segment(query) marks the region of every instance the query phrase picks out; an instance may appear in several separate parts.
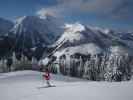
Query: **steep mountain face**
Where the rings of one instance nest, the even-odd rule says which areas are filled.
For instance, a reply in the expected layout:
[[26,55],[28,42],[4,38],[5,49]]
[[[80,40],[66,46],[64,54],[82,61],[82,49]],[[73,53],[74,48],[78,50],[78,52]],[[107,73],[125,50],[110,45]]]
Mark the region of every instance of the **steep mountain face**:
[[98,28],[86,26],[85,26],[81,24],[77,23],[75,24],[69,24],[71,25],[67,24],[65,27],[65,30],[61,37],[58,40],[55,44],[55,45],[59,44],[63,41],[65,41],[64,45],[70,46],[84,44],[89,43],[93,43],[99,46],[99,47],[106,48],[110,47],[110,46],[115,44],[116,43],[120,43],[117,45],[122,44],[128,46],[129,46],[127,42],[127,41],[133,43],[133,37],[132,33],[118,33],[112,30]]
[[82,33],[81,35],[81,32],[85,30],[85,27],[80,24],[77,23],[73,25],[66,24],[64,28],[65,30],[61,37],[60,37],[56,43],[56,45],[60,44],[61,42],[65,40],[66,42],[70,42],[72,44],[78,42],[76,41],[81,42],[81,41],[86,39],[85,38]]
[[13,26],[14,25],[13,22],[7,20],[2,18],[0,18],[0,59],[3,57],[8,56],[11,48],[12,48],[12,44],[13,45],[15,40],[14,36],[10,35],[9,37],[8,33],[9,31]]
[[[56,44],[60,44],[61,41],[65,40],[67,45],[77,45],[87,43],[94,43],[101,47],[106,47],[110,45],[111,45],[111,39],[112,41],[113,37],[117,37],[112,33],[114,32],[107,31],[107,29],[105,33],[103,29],[102,31],[91,27],[87,27],[78,23],[75,24],[71,25],[66,25],[64,34],[62,34],[62,35],[56,43]],[[109,34],[106,33],[108,32]]]
[[107,54],[120,55],[126,54],[133,55],[132,49],[133,51],[133,34],[131,33],[126,33],[116,32],[112,30],[98,28],[96,27],[85,26],[81,24],[77,23],[75,24],[66,24],[64,33],[61,36],[56,42],[54,45],[58,45],[62,43],[61,47],[55,52],[54,57],[55,55],[58,59],[59,58],[63,55],[69,56],[69,58],[73,55],[77,53],[78,53],[85,55],[95,55],[109,53]]
[[61,26],[57,23],[55,23],[56,18],[52,17],[53,16],[48,16],[44,19],[42,19],[37,16],[26,16],[19,18],[16,22],[16,23],[14,27],[11,31],[12,32],[16,34],[18,36],[16,37],[21,37],[21,39],[24,38],[22,39],[26,41],[24,42],[31,42],[32,45],[36,45],[36,43],[40,43],[38,42],[45,44],[45,45],[52,44],[62,32],[62,30]]
[[13,26],[14,25],[13,22],[6,20],[2,18],[0,18],[0,35],[7,34],[8,32]]

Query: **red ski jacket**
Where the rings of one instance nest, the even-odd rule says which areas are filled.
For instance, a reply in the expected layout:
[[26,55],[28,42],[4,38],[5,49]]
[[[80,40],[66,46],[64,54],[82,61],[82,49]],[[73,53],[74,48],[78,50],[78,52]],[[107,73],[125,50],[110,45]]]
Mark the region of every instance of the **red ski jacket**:
[[45,72],[45,74],[43,74],[43,76],[45,79],[46,80],[50,80],[50,73],[49,72]]

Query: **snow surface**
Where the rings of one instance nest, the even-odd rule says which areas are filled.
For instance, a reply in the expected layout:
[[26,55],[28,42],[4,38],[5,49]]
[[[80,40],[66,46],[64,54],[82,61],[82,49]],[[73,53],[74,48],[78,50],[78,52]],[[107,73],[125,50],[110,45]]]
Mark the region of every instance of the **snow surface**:
[[80,40],[85,37],[79,32],[81,32],[85,30],[85,28],[82,24],[76,23],[74,24],[65,24],[65,28],[64,26],[65,30],[65,32],[63,34],[59,39],[56,44],[58,44],[64,40],[64,39],[69,41],[70,42],[74,42],[76,40]]
[[60,50],[56,52],[55,51],[54,57],[55,55],[58,59],[61,55],[65,54],[68,55],[72,55],[76,53],[79,53],[87,55],[88,54],[92,54],[92,55],[101,53],[102,51],[102,49],[95,44],[93,43],[87,43],[89,44],[77,45],[79,46],[68,47],[64,49]]
[[34,71],[20,71],[18,72],[13,72],[4,74],[0,74],[0,100],[133,100],[133,94],[132,96],[133,88],[133,81],[125,82],[118,82],[114,83],[104,82],[92,82],[79,79],[73,78],[68,77],[59,75],[52,75],[52,78],[51,83],[56,85],[56,87],[38,89],[38,87],[45,85],[45,83],[42,79],[41,74],[42,76],[42,73]]
[[110,49],[111,53],[118,55],[129,54],[129,55],[133,55],[132,51],[128,48],[121,46],[111,46]]
[[48,64],[49,62],[49,58],[46,57],[46,58],[39,61],[38,65],[42,65],[43,63],[44,66]]

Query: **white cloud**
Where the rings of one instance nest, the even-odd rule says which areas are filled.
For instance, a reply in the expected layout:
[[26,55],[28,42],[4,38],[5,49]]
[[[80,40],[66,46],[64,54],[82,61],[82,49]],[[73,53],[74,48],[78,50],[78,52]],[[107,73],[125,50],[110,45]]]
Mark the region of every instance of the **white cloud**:
[[38,10],[36,14],[43,18],[46,18],[47,15],[55,16],[55,17],[59,16],[58,11],[59,10],[55,10],[51,8],[43,8],[39,10],[39,12]]
[[129,17],[133,17],[133,14],[131,10],[133,9],[133,1],[129,0],[57,0],[58,3],[55,5],[51,6],[47,8],[43,8],[39,11],[36,13],[42,16],[46,16],[44,15],[49,14],[55,16],[62,17],[68,15],[69,17],[70,13],[72,15],[78,14],[76,13],[81,14],[90,14],[92,13],[98,16],[100,16],[112,18],[117,18],[121,19],[122,18],[126,18],[128,19]]

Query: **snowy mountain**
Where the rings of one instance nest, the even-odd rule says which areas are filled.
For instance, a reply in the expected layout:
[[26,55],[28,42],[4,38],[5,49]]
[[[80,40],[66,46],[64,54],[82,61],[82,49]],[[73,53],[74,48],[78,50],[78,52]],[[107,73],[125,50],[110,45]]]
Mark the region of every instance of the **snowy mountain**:
[[77,45],[87,43],[94,43],[101,47],[105,47],[109,45],[110,43],[111,45],[111,39],[113,38],[106,33],[102,33],[104,32],[97,29],[90,27],[88,27],[78,23],[75,24],[66,24],[65,29],[65,31],[62,35],[58,40],[56,43],[57,44],[58,44],[62,41],[64,40],[66,41],[66,45]]
[[66,24],[65,27],[65,31],[63,35],[61,37],[57,42],[57,44],[64,40],[64,39],[70,42],[75,42],[76,40],[79,41],[82,39],[84,39],[84,36],[79,32],[81,32],[85,30],[84,26],[83,26],[80,24],[77,23],[73,25]]
[[13,26],[14,25],[13,22],[10,21],[2,18],[0,18],[0,35],[5,34],[9,33],[8,32]]
[[62,32],[62,29],[59,23],[57,23],[56,18],[52,16],[48,16],[44,19],[39,18],[41,17],[35,16],[26,16],[22,17],[16,20],[16,22],[14,28],[10,31],[16,34],[17,36],[22,38],[22,35],[26,40],[24,41],[31,41],[33,45],[34,45],[39,42],[46,44],[50,44],[53,43]]
[[[7,37],[11,36],[11,42],[15,37],[15,40],[9,49],[11,49],[7,51],[13,50],[9,53],[15,52],[16,58],[21,61],[22,54],[30,60],[34,57],[39,61],[42,57],[42,54],[44,54],[46,58],[41,63],[45,62],[45,65],[52,64],[54,65],[50,67],[51,72],[57,73],[59,72],[63,74],[64,75],[68,75],[82,78],[86,78],[90,80],[98,81],[100,80],[117,81],[130,80],[132,76],[131,71],[133,67],[132,68],[133,58],[133,33],[125,33],[113,31],[113,30],[97,28],[98,27],[92,27],[80,24],[81,23],[69,24],[63,24],[54,17],[49,15],[48,15],[44,18],[42,18],[38,16],[26,16],[19,18],[16,22],[14,26],[10,31]],[[4,44],[4,43],[1,42],[3,48]],[[113,75],[113,77],[111,76],[107,76],[109,75]],[[10,40],[8,43],[10,44]],[[5,51],[4,49],[1,51]],[[13,44],[14,47],[12,47]],[[0,53],[3,54],[3,52]],[[5,39],[4,42],[6,41]]]
[[[47,57],[46,59],[42,60],[42,64],[46,65],[49,64],[49,63],[58,64],[56,68],[53,67],[53,69],[57,69],[64,75],[86,78],[90,80],[95,80],[93,81],[100,80],[117,81],[130,80],[131,78],[133,58],[133,54],[132,49],[133,51],[133,46],[132,33],[119,33],[112,30],[98,28],[85,26],[81,24],[77,23],[75,24],[66,24],[64,33],[61,36],[54,45],[58,45],[61,44],[58,48],[53,54],[57,59],[56,60],[52,62],[52,57],[49,61]],[[124,39],[124,35],[126,35],[125,37]],[[47,64],[46,63],[47,60]]]
[[128,43],[133,44],[133,41],[132,34],[128,33],[127,35],[127,33],[123,34],[124,33],[118,33],[112,30],[107,29],[103,29],[95,27],[86,26],[78,23],[74,23],[76,24],[66,24],[64,28],[65,28],[65,30],[61,37],[59,38],[55,44],[56,45],[60,44],[63,41],[65,41],[62,47],[64,46],[64,48],[66,47],[77,46],[85,44],[89,44],[93,43],[93,44],[98,46],[99,48],[106,49],[112,47],[110,46],[119,45],[117,46],[121,45],[125,46],[125,48],[127,47],[132,48],[133,46],[129,45],[130,44]]

